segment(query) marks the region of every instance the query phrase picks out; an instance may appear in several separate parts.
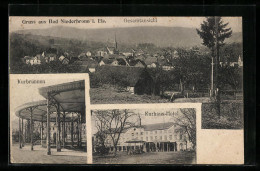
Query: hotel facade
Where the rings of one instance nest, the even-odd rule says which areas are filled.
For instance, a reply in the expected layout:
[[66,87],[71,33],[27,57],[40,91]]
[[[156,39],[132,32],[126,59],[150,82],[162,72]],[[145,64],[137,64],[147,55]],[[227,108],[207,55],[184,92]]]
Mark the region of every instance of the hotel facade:
[[[120,137],[117,146],[117,151],[127,151],[130,149],[140,149],[145,152],[152,152],[159,151],[163,152],[176,151],[184,151],[192,149],[192,144],[189,140],[188,136],[184,128],[172,122],[166,122],[168,123],[147,124],[149,125],[134,126],[125,128],[120,135]],[[113,143],[111,136],[107,134],[105,142],[105,146],[109,148],[110,152],[114,150]],[[94,151],[95,153],[97,146],[99,140],[95,133],[94,135],[93,139]]]

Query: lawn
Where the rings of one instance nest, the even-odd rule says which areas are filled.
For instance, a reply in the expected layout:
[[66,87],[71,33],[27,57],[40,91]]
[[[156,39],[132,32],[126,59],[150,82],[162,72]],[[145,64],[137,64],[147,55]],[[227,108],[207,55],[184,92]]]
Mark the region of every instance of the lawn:
[[27,144],[21,149],[19,149],[19,144],[15,144],[11,146],[10,155],[11,161],[9,162],[14,163],[39,164],[87,164],[87,153],[85,152],[78,151],[67,149],[62,149],[62,151],[61,152],[57,152],[55,148],[51,148],[51,155],[47,155],[46,148],[43,148],[39,145],[34,146],[34,150],[32,151],[30,150],[30,146],[31,145]]
[[140,154],[134,155],[129,155],[128,156],[126,152],[118,152],[116,158],[112,155],[104,156],[93,156],[93,164],[196,164],[196,152],[186,151],[179,151],[177,152],[153,152]]

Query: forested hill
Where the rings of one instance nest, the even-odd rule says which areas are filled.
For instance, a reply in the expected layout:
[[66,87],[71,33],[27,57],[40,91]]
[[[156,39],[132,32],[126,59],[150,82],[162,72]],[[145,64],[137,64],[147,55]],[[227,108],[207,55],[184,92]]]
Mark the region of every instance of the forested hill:
[[[45,29],[41,29],[21,30],[15,32],[22,34],[31,34],[36,35],[56,37],[74,39],[101,42],[105,43],[114,41],[115,32],[118,44],[119,43],[132,45],[142,43],[152,43],[160,47],[170,46],[179,47],[188,47],[197,46],[201,45],[202,41],[196,32],[195,28],[173,27],[137,27],[119,28],[85,29],[80,29],[71,27],[58,26],[50,28]],[[242,33],[233,33],[232,37],[226,40],[227,43],[236,42],[242,42]]]

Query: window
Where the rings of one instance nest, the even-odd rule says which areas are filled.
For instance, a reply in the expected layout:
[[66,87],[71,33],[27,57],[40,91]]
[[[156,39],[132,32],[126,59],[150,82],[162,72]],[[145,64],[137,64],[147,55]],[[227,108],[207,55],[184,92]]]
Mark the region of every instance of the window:
[[142,135],[143,135],[143,132],[139,133]]
[[160,136],[160,140],[162,140],[162,136]]
[[167,135],[166,136],[165,134],[164,139],[167,140]]
[[154,140],[153,139],[152,135],[151,137],[150,135],[150,141]]
[[136,132],[137,137],[138,136],[138,132]]
[[177,139],[177,135],[175,133],[174,138]]
[[172,140],[172,135],[171,136],[170,134],[169,139]]
[[182,140],[182,134],[180,134],[180,140]]
[[132,133],[132,136],[134,136],[134,133]]
[[155,136],[155,140],[157,140],[157,136]]
[[146,137],[146,141],[148,141],[148,137]]

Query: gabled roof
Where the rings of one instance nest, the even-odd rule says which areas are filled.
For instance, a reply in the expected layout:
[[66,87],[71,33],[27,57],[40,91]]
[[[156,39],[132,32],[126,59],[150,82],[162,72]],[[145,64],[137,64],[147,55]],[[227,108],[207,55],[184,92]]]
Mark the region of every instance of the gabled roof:
[[48,57],[56,57],[57,55],[53,53],[46,53],[45,56]]
[[144,128],[145,131],[147,131],[160,130],[164,130],[168,129],[174,125],[174,123],[172,122],[166,122],[168,123],[164,123],[150,124],[141,126]]
[[130,66],[134,66],[140,62],[142,64],[144,65],[142,66],[146,66],[145,62],[139,59],[135,59],[137,60],[129,60],[129,64]]
[[103,58],[100,62],[102,61],[106,64],[111,64],[114,60],[106,58]]
[[126,59],[120,58],[115,59],[117,60],[119,65],[126,65],[128,63],[124,60]]
[[[128,129],[133,128],[143,128],[145,132],[146,131],[150,131],[161,130],[166,130],[172,127],[173,125],[174,127],[174,122],[165,122],[167,123],[163,123],[149,124],[140,126],[136,126],[126,127],[123,129],[122,133],[124,133],[128,131]],[[111,128],[111,131],[106,130],[105,133],[114,132],[116,131],[115,128]],[[176,130],[182,130],[182,128],[176,128]]]

